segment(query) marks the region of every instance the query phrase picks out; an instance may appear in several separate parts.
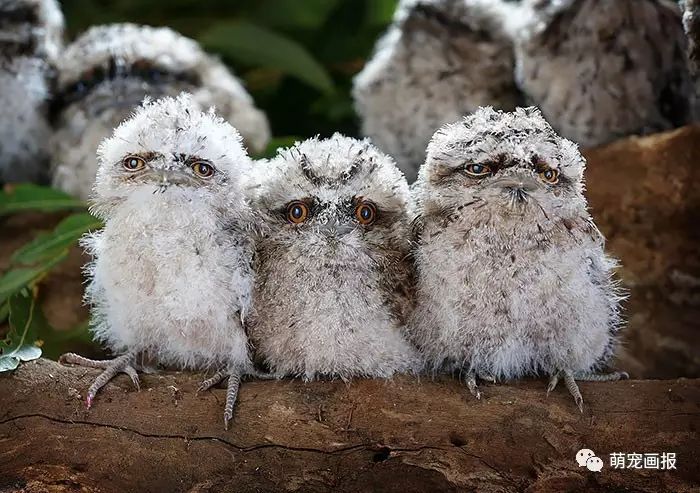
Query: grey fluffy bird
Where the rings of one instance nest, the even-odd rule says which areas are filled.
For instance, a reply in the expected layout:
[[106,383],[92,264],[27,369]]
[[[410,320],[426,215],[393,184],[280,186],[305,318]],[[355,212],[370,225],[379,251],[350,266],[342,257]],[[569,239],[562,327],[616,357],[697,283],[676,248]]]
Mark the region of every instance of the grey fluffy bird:
[[585,147],[596,146],[626,135],[648,133],[681,126],[688,121],[690,90],[685,54],[686,44],[678,5],[670,0],[525,0],[522,15],[526,20],[519,32],[516,43],[516,78],[529,103],[539,106],[547,120],[559,134]]
[[504,109],[513,109],[518,102],[519,94],[514,81],[514,58],[511,38],[504,26],[511,9],[500,1],[484,0],[402,0],[397,8],[392,25],[378,42],[371,58],[354,80],[353,94],[356,108],[360,116],[363,134],[371,138],[381,149],[394,157],[410,182],[414,181],[425,156],[425,149],[433,133],[443,124],[455,121],[482,106],[489,105]]
[[96,173],[95,152],[99,143],[110,134],[113,128],[129,116],[146,95],[151,97],[176,96],[183,91],[192,93],[194,100],[204,109],[214,106],[217,112],[240,132],[248,148],[255,151],[263,150],[269,138],[269,127],[265,114],[255,107],[251,97],[238,80],[221,62],[204,52],[196,42],[169,29],[127,24],[113,24],[91,28],[69,45],[58,60],[57,93],[52,110],[55,130],[51,141],[53,185],[79,197],[89,196]]
[[62,45],[64,22],[58,3],[53,0],[0,0],[0,89],[0,101],[2,108],[0,115],[0,182],[42,181],[47,178],[48,153],[46,145],[50,132],[47,111],[53,70],[52,66]]
[[535,107],[508,113],[483,108],[460,122],[442,127],[432,138],[415,190],[417,209],[415,260],[417,268],[417,305],[409,324],[409,334],[422,351],[429,369],[461,372],[470,390],[478,397],[477,379],[509,379],[536,374],[550,375],[550,391],[562,377],[580,408],[584,402],[574,380],[612,380],[627,376],[623,373],[597,374],[614,356],[621,319],[619,314],[621,295],[612,274],[617,262],[604,252],[604,239],[588,214],[583,179],[585,161],[574,143],[557,135]]
[[87,392],[88,407],[100,388],[119,372],[127,373],[138,387],[137,370],[153,364],[180,369],[216,370],[214,376],[204,382],[201,388],[206,389],[228,377],[228,388],[224,417],[226,425],[231,417],[241,376],[252,370],[243,322],[249,311],[253,285],[252,260],[253,213],[242,197],[241,175],[248,172],[252,164],[243,147],[240,134],[211,111],[204,113],[190,96],[182,95],[176,99],[168,98],[145,103],[100,145],[98,155],[99,168],[91,211],[106,222],[103,230],[87,237],[84,244],[94,260],[87,269],[90,279],[85,298],[92,308],[92,328],[94,336],[118,356],[113,361],[92,361],[73,354],[64,355],[61,361],[105,369]]
[[389,377],[395,373],[414,370],[418,362],[416,353],[404,337],[402,326],[411,303],[410,284],[411,267],[408,262],[409,194],[405,179],[392,160],[369,143],[337,134],[327,140],[310,139],[280,152],[270,162],[256,168],[254,207],[264,223],[265,236],[257,245],[254,309],[248,333],[254,347],[255,361],[267,366],[277,376],[292,375],[309,380],[317,378]]

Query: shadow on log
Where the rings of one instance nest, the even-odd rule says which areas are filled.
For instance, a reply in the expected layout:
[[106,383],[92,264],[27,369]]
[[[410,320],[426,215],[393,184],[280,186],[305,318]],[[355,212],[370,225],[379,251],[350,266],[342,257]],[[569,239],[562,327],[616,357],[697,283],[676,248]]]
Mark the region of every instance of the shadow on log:
[[[700,380],[636,381],[579,384],[585,399],[585,413],[580,413],[563,386],[546,398],[546,381],[531,380],[505,385],[484,385],[482,401],[475,401],[464,387],[450,377],[433,380],[402,377],[390,381],[362,380],[347,385],[341,382],[259,381],[243,383],[231,430],[223,431],[222,414],[225,389],[196,394],[202,375],[174,372],[143,375],[141,392],[135,391],[126,375],[119,376],[101,392],[89,412],[80,398],[98,371],[66,367],[40,359],[0,377],[0,491],[43,492],[125,492],[148,491],[187,492],[371,491],[382,492],[463,491],[496,492],[629,491],[689,491],[700,483],[698,427],[700,414]],[[608,454],[615,452],[676,452],[676,470],[617,470],[610,467]],[[606,463],[600,474],[578,467],[573,457],[583,447],[592,449]]]

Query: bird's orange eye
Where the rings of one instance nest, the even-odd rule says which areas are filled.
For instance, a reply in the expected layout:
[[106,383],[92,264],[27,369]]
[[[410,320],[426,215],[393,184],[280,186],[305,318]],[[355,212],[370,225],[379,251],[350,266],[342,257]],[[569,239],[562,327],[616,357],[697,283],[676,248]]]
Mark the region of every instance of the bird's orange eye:
[[304,222],[308,217],[309,211],[308,206],[304,202],[300,201],[294,201],[289,203],[287,207],[287,218],[291,223],[296,224],[300,224]]
[[470,164],[466,165],[465,169],[468,175],[475,178],[481,178],[490,175],[493,171],[489,165],[474,163],[476,164]]
[[214,175],[216,169],[210,163],[199,161],[192,164],[192,168],[195,174],[203,178],[208,178]]
[[144,159],[137,156],[128,156],[122,160],[122,164],[124,168],[128,171],[137,171],[142,169],[145,167],[146,163]]
[[559,179],[559,171],[551,168],[543,169],[539,174],[540,178],[547,183],[554,184],[558,183]]
[[359,223],[366,226],[371,224],[375,222],[377,215],[377,211],[376,207],[372,202],[368,201],[362,201],[356,206],[355,213],[356,218]]

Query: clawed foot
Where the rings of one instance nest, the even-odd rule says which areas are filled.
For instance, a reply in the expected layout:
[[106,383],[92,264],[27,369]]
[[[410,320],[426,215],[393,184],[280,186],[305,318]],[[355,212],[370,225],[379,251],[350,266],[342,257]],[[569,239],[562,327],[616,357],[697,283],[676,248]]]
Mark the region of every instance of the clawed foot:
[[198,392],[208,390],[222,381],[226,378],[228,378],[227,392],[224,413],[224,426],[226,430],[233,415],[233,411],[240,385],[241,373],[235,370],[222,369],[218,371],[211,377],[203,381],[198,388]]
[[137,372],[133,365],[135,358],[134,354],[128,353],[111,360],[92,360],[73,353],[66,353],[59,358],[59,363],[66,364],[73,364],[90,368],[99,368],[104,370],[95,380],[88,390],[86,397],[86,406],[89,410],[98,391],[108,382],[119,373],[125,373],[130,377],[137,390],[140,390],[140,384]]
[[550,378],[547,390],[547,395],[557,387],[560,377],[564,377],[565,386],[573,397],[579,410],[583,413],[583,398],[577,385],[576,380],[589,381],[596,381],[600,382],[607,381],[615,381],[623,379],[628,379],[629,375],[625,372],[615,372],[608,374],[598,374],[591,372],[579,372],[575,373],[568,370],[563,370],[553,374]]
[[483,380],[492,383],[497,383],[497,378],[492,375],[487,373],[483,373],[469,372],[464,379],[466,385],[472,395],[477,399],[481,399],[481,394],[477,384],[477,379]]

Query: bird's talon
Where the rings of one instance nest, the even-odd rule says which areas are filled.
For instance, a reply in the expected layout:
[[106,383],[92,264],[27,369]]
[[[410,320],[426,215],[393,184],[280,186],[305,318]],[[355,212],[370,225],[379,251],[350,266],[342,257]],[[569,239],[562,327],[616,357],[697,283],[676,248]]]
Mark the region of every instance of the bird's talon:
[[481,396],[476,380],[476,376],[473,374],[469,374],[466,378],[466,384],[471,394],[478,400],[480,400]]

